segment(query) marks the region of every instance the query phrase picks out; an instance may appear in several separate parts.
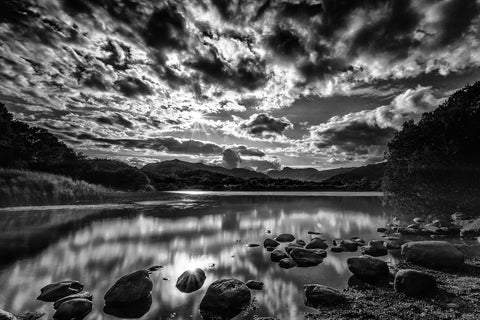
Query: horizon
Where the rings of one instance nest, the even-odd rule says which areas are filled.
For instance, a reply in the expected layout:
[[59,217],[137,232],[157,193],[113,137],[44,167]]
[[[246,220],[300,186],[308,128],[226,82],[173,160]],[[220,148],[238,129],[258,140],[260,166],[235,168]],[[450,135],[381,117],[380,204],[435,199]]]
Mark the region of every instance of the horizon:
[[386,145],[406,120],[418,121],[423,113],[433,111],[453,92],[480,79],[480,2],[476,0],[414,1],[377,0],[373,1],[218,1],[149,1],[115,0],[98,3],[88,0],[7,1],[0,5],[0,36],[3,44],[0,48],[0,100],[17,119],[48,130],[70,146],[90,157],[117,159],[138,167],[150,163],[176,159],[183,161],[235,168],[253,168],[261,172],[289,167],[323,170],[359,166],[381,162]]

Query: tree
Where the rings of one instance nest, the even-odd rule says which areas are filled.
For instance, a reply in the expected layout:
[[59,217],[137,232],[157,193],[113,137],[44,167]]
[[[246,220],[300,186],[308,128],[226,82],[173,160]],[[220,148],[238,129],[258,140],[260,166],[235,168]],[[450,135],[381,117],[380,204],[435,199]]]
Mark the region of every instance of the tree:
[[385,155],[387,162],[383,186],[387,201],[401,211],[406,212],[440,213],[451,214],[454,210],[473,211],[480,207],[480,81],[456,92],[445,102],[435,110],[424,114],[421,120],[416,124],[412,121],[405,123],[403,127],[389,143]]

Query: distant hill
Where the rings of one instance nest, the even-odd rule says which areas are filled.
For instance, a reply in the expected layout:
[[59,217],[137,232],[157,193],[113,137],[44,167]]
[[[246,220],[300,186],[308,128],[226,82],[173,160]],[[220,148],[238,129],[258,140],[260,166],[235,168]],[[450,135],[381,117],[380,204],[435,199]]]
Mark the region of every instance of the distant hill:
[[351,167],[347,168],[340,168],[325,170],[319,170],[312,168],[294,168],[286,167],[281,170],[271,170],[267,172],[268,176],[274,179],[287,179],[303,181],[317,182],[321,182],[326,180],[338,174],[341,174],[356,169]]
[[244,179],[258,178],[259,179],[269,179],[269,177],[265,174],[250,170],[241,168],[229,169],[223,167],[207,165],[202,163],[192,163],[179,160],[171,160],[157,163],[147,164],[141,170],[151,177],[155,179],[161,178],[162,176],[169,177],[181,174],[184,174],[195,171],[204,171],[217,174]]
[[381,163],[373,164],[350,169],[350,171],[335,175],[324,181],[325,184],[334,186],[343,187],[350,189],[371,190],[380,190],[382,180],[384,175],[386,165],[385,161]]

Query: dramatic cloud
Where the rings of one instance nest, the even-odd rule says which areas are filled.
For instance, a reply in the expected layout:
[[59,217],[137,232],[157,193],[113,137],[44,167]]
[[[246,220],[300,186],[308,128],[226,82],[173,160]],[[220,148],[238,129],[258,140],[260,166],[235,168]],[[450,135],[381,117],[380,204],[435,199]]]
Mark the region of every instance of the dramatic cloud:
[[290,121],[284,117],[280,118],[276,118],[265,114],[254,114],[247,120],[242,123],[240,127],[245,130],[252,135],[260,135],[277,134],[281,134],[288,128],[292,126]]
[[226,149],[223,153],[223,166],[230,169],[238,167],[242,161],[240,157],[236,152],[231,149]]

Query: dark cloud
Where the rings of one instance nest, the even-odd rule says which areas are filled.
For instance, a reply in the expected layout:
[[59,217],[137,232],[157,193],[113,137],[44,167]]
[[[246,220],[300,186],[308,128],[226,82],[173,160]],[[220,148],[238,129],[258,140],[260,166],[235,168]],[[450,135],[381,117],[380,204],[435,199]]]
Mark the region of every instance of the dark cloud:
[[453,0],[449,1],[446,1],[442,7],[441,14],[442,16],[440,22],[436,27],[438,32],[438,36],[436,36],[436,44],[439,46],[444,46],[459,40],[472,24],[474,18],[478,16],[480,8],[478,2],[475,0]]
[[107,91],[110,85],[108,81],[104,78],[103,74],[97,71],[90,71],[88,72],[87,72],[83,80],[83,84],[88,87],[100,90],[101,91]]
[[116,114],[109,117],[107,117],[103,116],[96,119],[99,123],[108,125],[112,126],[119,125],[129,129],[133,128],[133,123],[121,115],[120,114]]
[[249,120],[243,122],[240,126],[241,128],[246,130],[250,134],[255,135],[272,134],[281,134],[288,128],[292,126],[291,122],[285,118],[277,118],[270,116],[266,114],[255,114],[251,116]]
[[302,55],[306,54],[306,50],[302,41],[300,37],[296,32],[284,25],[279,25],[273,30],[272,34],[268,35],[265,39],[267,46],[271,50],[273,54],[285,57],[292,58]]
[[226,149],[223,153],[223,157],[222,162],[224,167],[231,169],[232,168],[237,168],[243,160],[240,157],[234,150],[230,149]]
[[186,28],[185,21],[183,16],[175,5],[170,4],[154,11],[150,17],[143,33],[146,43],[150,46],[157,48],[162,48],[176,49],[185,48],[186,44],[185,42],[188,35]]
[[235,150],[238,154],[246,156],[263,157],[266,155],[264,152],[258,149],[254,148],[248,148],[245,146],[239,146],[231,149]]
[[317,147],[322,149],[331,147],[335,147],[341,151],[359,154],[365,154],[369,153],[369,148],[374,147],[385,147],[389,140],[393,137],[396,132],[396,129],[390,127],[382,128],[375,124],[369,124],[360,120],[358,121],[353,121],[343,125],[333,126],[327,129],[316,132],[319,139],[315,144]]
[[107,56],[106,57],[102,57],[99,59],[105,63],[105,64],[110,65],[117,70],[124,71],[129,68],[132,58],[131,50],[130,47],[122,43],[108,39],[107,43],[101,48],[106,52]]
[[133,77],[127,77],[123,79],[114,82],[114,86],[117,90],[123,94],[128,97],[133,97],[139,95],[149,95],[153,94],[153,92],[149,85],[143,81],[137,78]]
[[301,21],[321,14],[323,11],[323,5],[320,3],[312,3],[308,1],[301,1],[299,2],[282,2],[279,6],[279,13],[284,17],[297,19]]

